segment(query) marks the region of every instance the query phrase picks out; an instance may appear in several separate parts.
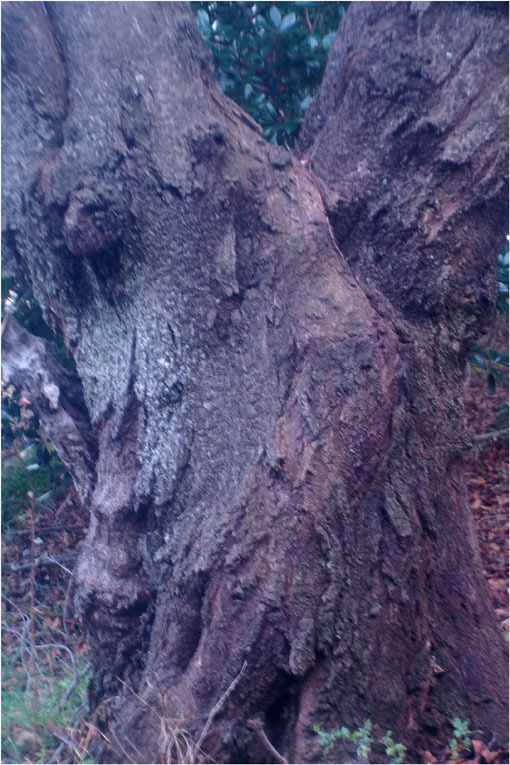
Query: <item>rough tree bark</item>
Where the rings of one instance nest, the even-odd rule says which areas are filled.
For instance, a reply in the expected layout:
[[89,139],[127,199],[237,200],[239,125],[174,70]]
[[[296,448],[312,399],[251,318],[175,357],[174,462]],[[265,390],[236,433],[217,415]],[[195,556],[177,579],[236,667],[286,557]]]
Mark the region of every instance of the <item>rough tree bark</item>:
[[[76,364],[76,376],[57,367],[45,345],[8,320],[4,329],[5,374],[32,397],[90,512],[90,530],[76,570],[76,607],[89,631],[94,667],[89,700],[110,743],[97,752],[98,761],[175,762],[187,739],[221,762],[270,762],[276,759],[267,740],[289,761],[310,762],[321,758],[313,724],[358,726],[367,717],[417,752],[424,741],[446,742],[450,717],[463,716],[487,736],[506,737],[506,658],[483,577],[465,494],[461,457],[469,443],[460,426],[467,349],[491,316],[495,298],[495,256],[507,231],[507,28],[505,3],[363,3],[351,6],[333,48],[322,88],[309,110],[296,156],[266,144],[252,120],[222,95],[189,8],[176,3],[11,3],[3,4],[3,226],[5,267],[29,283],[52,328],[62,336]],[[338,763],[354,756],[339,746],[329,756]]]

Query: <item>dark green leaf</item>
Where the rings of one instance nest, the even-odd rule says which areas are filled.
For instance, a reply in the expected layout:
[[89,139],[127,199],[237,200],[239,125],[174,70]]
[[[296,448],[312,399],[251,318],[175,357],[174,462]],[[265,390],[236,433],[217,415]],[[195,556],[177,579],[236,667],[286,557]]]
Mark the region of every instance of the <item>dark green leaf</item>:
[[322,45],[325,50],[328,52],[336,36],[336,31],[332,31],[325,35],[322,41]]
[[282,20],[280,26],[280,30],[282,33],[286,31],[295,25],[296,21],[296,14],[292,12],[285,15]]
[[270,16],[271,20],[275,26],[275,27],[280,28],[280,26],[282,18],[280,12],[277,7],[273,5],[270,10]]
[[207,11],[203,9],[199,9],[196,14],[197,22],[200,31],[203,36],[208,40],[212,30],[211,29],[209,17]]

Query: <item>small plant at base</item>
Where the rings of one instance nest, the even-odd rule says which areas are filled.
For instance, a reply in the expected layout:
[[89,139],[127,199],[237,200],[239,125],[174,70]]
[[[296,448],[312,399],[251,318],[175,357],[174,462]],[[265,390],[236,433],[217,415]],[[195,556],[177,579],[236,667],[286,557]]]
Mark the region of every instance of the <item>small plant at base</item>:
[[392,731],[388,730],[381,740],[385,747],[385,754],[392,758],[392,762],[398,765],[403,762],[406,751],[406,748],[403,744],[394,742],[392,736]]
[[319,737],[319,743],[324,755],[328,754],[337,740],[354,743],[356,747],[357,756],[368,760],[373,745],[379,742],[385,747],[385,753],[395,765],[402,763],[406,752],[406,747],[402,744],[393,742],[392,731],[388,730],[384,736],[379,739],[374,739],[371,734],[372,730],[372,722],[368,719],[356,730],[351,732],[348,728],[344,726],[339,729],[335,729],[329,732],[325,731],[318,725],[314,725],[314,731]]
[[[335,741],[339,738],[341,738],[341,732],[339,729],[335,729],[329,732],[324,731],[317,723],[313,728],[314,732],[319,736],[319,745],[322,750],[324,755],[327,755],[333,746]],[[348,733],[348,730],[343,728],[342,730],[346,730]]]
[[473,737],[481,733],[481,730],[470,730],[468,721],[463,721],[457,717],[453,720],[454,731],[453,729],[453,737],[448,745],[454,758],[460,757],[461,753],[469,749],[470,749]]

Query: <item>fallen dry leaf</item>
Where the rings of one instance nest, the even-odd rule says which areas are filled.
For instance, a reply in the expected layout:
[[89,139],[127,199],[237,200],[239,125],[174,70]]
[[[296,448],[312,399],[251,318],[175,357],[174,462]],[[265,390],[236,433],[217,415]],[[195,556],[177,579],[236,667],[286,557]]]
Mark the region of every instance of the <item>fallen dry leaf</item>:
[[486,745],[483,741],[477,740],[472,740],[471,744],[475,755],[476,756],[478,757],[482,753],[485,748],[486,750]]
[[482,756],[486,763],[495,763],[498,758],[502,750],[491,751],[486,747],[481,753],[481,758]]
[[89,740],[93,740],[99,737],[99,731],[96,726],[90,723],[85,723],[87,727],[87,737]]
[[50,719],[46,719],[46,726],[50,732],[58,738],[65,741],[68,739],[65,729],[64,731],[60,726]]

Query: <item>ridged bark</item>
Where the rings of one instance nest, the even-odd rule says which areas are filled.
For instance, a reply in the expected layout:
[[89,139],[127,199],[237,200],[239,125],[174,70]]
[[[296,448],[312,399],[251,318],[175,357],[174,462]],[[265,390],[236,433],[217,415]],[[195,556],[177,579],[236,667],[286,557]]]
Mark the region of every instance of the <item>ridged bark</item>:
[[[451,717],[460,715],[489,736],[506,736],[506,656],[490,605],[466,501],[461,458],[469,442],[460,425],[466,352],[495,307],[495,256],[507,231],[507,26],[502,3],[352,3],[334,45],[322,87],[309,111],[296,157],[266,144],[252,120],[221,94],[189,8],[178,3],[12,3],[3,5],[3,229],[6,267],[29,283],[53,329],[62,336],[77,366],[75,377],[47,361],[47,349],[7,322],[7,376],[31,392],[90,512],[90,529],[77,566],[75,604],[89,632],[94,668],[89,700],[108,742],[95,753],[102,762],[180,761],[172,736],[198,744],[211,711],[230,687],[200,741],[201,750],[220,762],[271,762],[276,758],[265,738],[290,762],[315,762],[321,757],[312,725],[357,727],[367,717],[417,752],[423,744],[447,742]],[[352,760],[353,753],[339,744],[328,757],[335,762]],[[21,363],[15,344],[24,341],[34,364]]]

